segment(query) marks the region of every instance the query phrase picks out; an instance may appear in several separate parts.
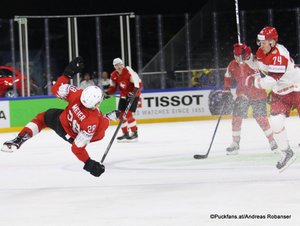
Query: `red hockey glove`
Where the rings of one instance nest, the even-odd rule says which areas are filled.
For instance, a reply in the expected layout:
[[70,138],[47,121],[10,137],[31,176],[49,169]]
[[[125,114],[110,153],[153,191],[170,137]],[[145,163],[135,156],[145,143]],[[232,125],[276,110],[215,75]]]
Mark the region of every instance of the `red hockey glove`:
[[103,173],[105,172],[105,166],[96,161],[93,160],[89,158],[85,163],[84,167],[82,168],[85,170],[89,172],[94,176],[98,177]]
[[244,61],[248,59],[249,59],[250,56],[252,52],[251,48],[246,45],[246,44],[241,43],[237,43],[233,45],[233,51],[235,56],[240,57]]

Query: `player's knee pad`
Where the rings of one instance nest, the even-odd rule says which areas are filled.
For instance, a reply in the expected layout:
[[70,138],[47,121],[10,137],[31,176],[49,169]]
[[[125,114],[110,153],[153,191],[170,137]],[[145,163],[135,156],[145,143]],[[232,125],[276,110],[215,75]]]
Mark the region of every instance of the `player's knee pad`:
[[284,123],[286,116],[283,114],[280,114],[276,115],[271,115],[270,118],[270,123],[274,133],[280,133],[280,131],[282,131],[284,127]]

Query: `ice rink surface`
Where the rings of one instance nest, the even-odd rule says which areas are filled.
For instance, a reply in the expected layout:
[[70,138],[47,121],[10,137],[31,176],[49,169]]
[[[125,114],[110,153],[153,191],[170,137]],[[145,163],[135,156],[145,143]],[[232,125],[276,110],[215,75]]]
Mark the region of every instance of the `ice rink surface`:
[[[70,150],[70,145],[60,138],[52,130],[45,130],[24,144],[21,149],[14,153],[0,152],[0,225],[7,226],[13,225],[30,226],[58,225],[67,226],[161,226],[252,225],[263,226],[267,225],[300,226],[300,152],[298,146],[300,142],[300,118],[287,118],[286,125],[291,146],[299,158],[287,169],[281,173],[276,170],[275,165],[280,156],[271,152],[267,140],[254,119],[243,120],[241,148],[239,156],[225,156],[225,149],[231,142],[231,120],[221,120],[209,157],[203,160],[193,160],[193,154],[205,154],[209,146],[217,120],[202,121],[148,124],[139,125],[139,141],[134,143],[114,143],[104,163],[107,171],[98,179],[82,169],[83,165]],[[92,159],[100,160],[116,127],[111,125],[104,140],[87,146]],[[13,138],[18,133],[1,133],[0,143]],[[288,215],[290,219],[276,219],[273,215]],[[229,214],[232,218],[247,215],[248,219],[228,219]],[[252,219],[261,217],[266,219]]]

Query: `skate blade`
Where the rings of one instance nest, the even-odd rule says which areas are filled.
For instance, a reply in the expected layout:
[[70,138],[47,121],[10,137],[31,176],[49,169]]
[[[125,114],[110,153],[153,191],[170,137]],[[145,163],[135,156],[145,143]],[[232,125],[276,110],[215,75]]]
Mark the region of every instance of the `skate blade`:
[[279,173],[283,172],[283,171],[289,167],[292,163],[294,163],[297,158],[295,157],[297,156],[293,156],[287,163],[284,167],[279,170]]
[[11,153],[17,150],[17,147],[13,145],[3,145],[1,149],[1,151]]
[[134,139],[129,139],[131,140],[127,139],[121,140],[117,140],[118,143],[133,143],[138,141],[138,139],[136,138]]
[[232,152],[226,152],[226,155],[231,156],[238,155],[240,153],[238,151],[234,151]]

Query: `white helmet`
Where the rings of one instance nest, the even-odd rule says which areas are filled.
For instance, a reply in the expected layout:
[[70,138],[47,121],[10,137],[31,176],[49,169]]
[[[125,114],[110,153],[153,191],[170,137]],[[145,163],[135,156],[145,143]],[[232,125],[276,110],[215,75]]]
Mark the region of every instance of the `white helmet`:
[[123,64],[123,63],[122,59],[118,58],[115,58],[113,61],[113,66],[117,65],[118,64]]
[[103,93],[101,89],[97,86],[88,86],[88,87],[84,89],[81,95],[80,100],[83,105],[87,108],[93,108],[97,107],[98,104],[101,103],[101,102],[103,98]]

